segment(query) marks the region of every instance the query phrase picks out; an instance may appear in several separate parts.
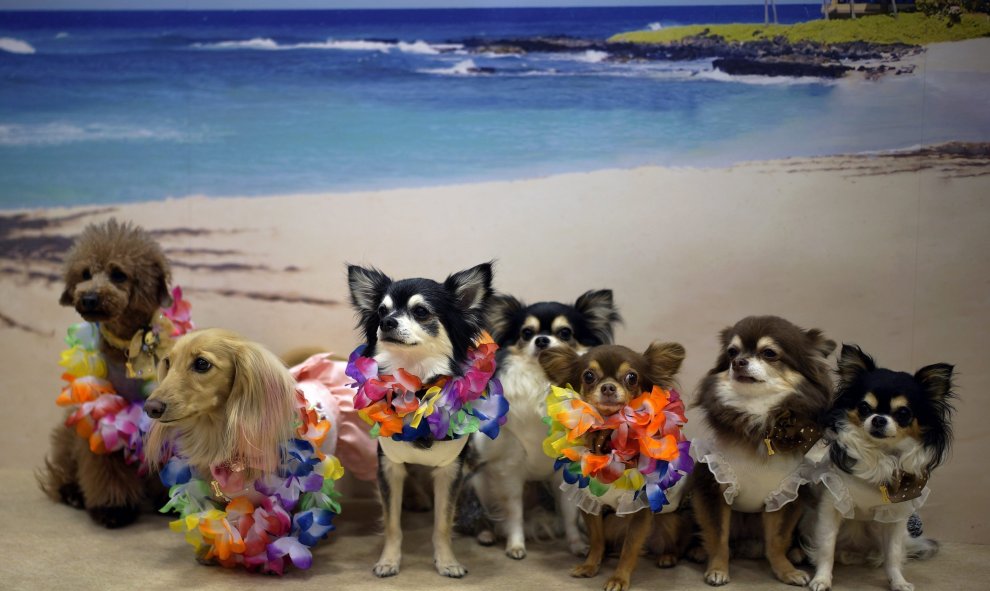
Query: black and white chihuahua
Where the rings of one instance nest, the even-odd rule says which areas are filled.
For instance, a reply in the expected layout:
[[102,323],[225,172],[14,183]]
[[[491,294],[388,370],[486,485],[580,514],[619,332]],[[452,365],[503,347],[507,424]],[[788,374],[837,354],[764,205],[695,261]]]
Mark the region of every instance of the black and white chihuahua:
[[[509,403],[509,420],[499,437],[493,440],[480,434],[473,435],[471,444],[477,454],[479,470],[470,481],[486,512],[497,517],[497,532],[506,538],[506,555],[519,560],[526,556],[523,506],[524,488],[527,481],[555,482],[553,489],[569,547],[572,552],[583,556],[588,549],[579,532],[577,508],[573,503],[560,503],[560,472],[555,475],[554,460],[543,452],[542,444],[548,429],[543,422],[550,382],[539,362],[540,352],[555,348],[569,348],[581,355],[591,347],[613,342],[613,325],[621,321],[610,289],[587,291],[573,303],[543,302],[527,305],[512,296],[500,294],[494,297],[487,318],[489,331],[499,347],[498,377]],[[487,528],[478,534],[478,541],[487,545],[495,542],[495,533]]]
[[[429,279],[416,278],[394,281],[378,270],[349,265],[348,274],[351,302],[358,314],[366,345],[364,355],[375,359],[382,374],[402,368],[419,377],[425,385],[440,376],[458,376],[464,364],[467,353],[482,332],[486,310],[492,294],[493,269],[490,262],[450,275],[442,284]],[[402,533],[400,523],[404,483],[407,473],[406,464],[428,466],[432,471],[434,496],[434,565],[441,575],[457,578],[463,577],[468,571],[456,560],[451,545],[451,536],[454,505],[462,480],[468,438],[440,441],[426,439],[408,442],[380,436],[378,480],[382,499],[385,532],[384,549],[372,572],[379,577],[395,576],[400,570]]]
[[907,538],[907,521],[928,495],[926,483],[930,474],[946,458],[951,441],[952,384],[953,366],[942,362],[924,367],[913,375],[877,367],[873,359],[856,346],[844,344],[838,364],[839,383],[832,407],[825,420],[826,436],[831,442],[828,455],[813,469],[811,480],[819,485],[820,500],[813,524],[801,528],[812,536],[803,539],[817,568],[809,587],[814,591],[826,591],[831,588],[833,565],[837,557],[841,563],[882,558],[891,591],[911,591],[915,587],[904,579],[901,568],[906,556],[928,557],[937,550],[937,543],[927,538]]

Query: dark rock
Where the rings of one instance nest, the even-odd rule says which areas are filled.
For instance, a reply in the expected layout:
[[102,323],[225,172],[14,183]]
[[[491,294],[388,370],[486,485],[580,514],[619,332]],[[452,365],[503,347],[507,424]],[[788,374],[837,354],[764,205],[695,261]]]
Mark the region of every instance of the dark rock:
[[713,68],[731,75],[748,75],[771,76],[802,77],[837,78],[842,77],[851,68],[842,64],[810,62],[805,61],[737,58],[719,58],[713,61]]

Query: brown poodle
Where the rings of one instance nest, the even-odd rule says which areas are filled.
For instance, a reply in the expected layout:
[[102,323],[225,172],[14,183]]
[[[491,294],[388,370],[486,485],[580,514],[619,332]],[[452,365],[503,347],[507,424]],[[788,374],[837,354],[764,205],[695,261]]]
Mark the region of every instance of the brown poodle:
[[[169,291],[170,267],[160,247],[142,228],[111,219],[105,223],[88,225],[67,255],[64,272],[65,289],[60,298],[61,305],[73,306],[86,322],[98,323],[100,331],[99,348],[108,366],[107,378],[117,394],[132,402],[141,401],[145,380],[127,377],[128,346],[136,334],[150,326],[160,307],[170,304]],[[163,492],[156,476],[139,476],[139,465],[126,463],[123,452],[93,453],[86,439],[67,426],[59,424],[52,433],[52,448],[44,471],[38,476],[41,487],[53,500],[86,510],[95,521],[109,528],[125,526],[137,519],[143,500],[152,495],[159,499]]]

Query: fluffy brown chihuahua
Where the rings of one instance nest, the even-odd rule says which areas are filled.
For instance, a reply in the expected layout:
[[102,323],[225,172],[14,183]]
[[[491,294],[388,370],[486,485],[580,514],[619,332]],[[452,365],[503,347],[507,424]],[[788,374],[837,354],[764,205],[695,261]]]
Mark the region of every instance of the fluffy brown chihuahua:
[[[141,228],[111,219],[104,223],[87,226],[67,255],[64,271],[64,289],[59,302],[64,306],[72,306],[85,321],[98,324],[100,333],[99,347],[108,367],[108,378],[116,393],[130,402],[140,401],[147,380],[129,378],[125,369],[127,360],[126,350],[134,335],[151,325],[161,306],[170,304],[169,290],[170,267],[159,245]],[[39,484],[53,500],[86,510],[95,521],[109,528],[125,526],[138,517],[143,500],[150,496],[162,496],[163,491],[156,477],[141,478],[138,465],[126,463],[123,452],[93,453],[86,439],[64,424],[59,424],[51,434],[52,447],[43,472],[39,474]]]
[[[620,345],[603,345],[592,348],[582,355],[570,348],[551,348],[540,354],[540,363],[552,383],[574,387],[583,400],[591,405],[605,418],[621,410],[633,399],[657,386],[668,389],[674,386],[674,378],[685,357],[685,350],[680,344],[654,342],[641,354]],[[584,563],[571,570],[573,577],[593,577],[599,572],[607,544],[616,543],[624,534],[618,567],[602,588],[606,591],[624,591],[629,588],[631,575],[641,552],[654,526],[654,515],[646,507],[628,516],[609,516],[607,521],[602,513],[594,514],[582,511],[589,536],[589,552]],[[610,430],[590,432],[585,444],[599,454],[609,447]],[[675,534],[688,531],[683,527],[661,524],[657,531]],[[683,518],[676,512],[656,516],[656,520],[679,520]],[[660,544],[667,549],[683,546],[679,540],[669,539]]]
[[[691,475],[692,505],[708,561],[704,579],[710,586],[729,583],[729,537],[744,542],[762,537],[764,552],[775,576],[782,582],[800,586],[809,583],[809,574],[795,567],[787,555],[801,511],[800,486],[803,481],[799,469],[805,455],[820,438],[819,420],[829,406],[832,384],[826,359],[836,346],[817,329],[804,330],[776,316],[750,316],[723,330],[717,363],[700,384],[697,405],[702,408],[714,440],[694,439],[693,446],[700,463]],[[761,523],[751,523],[757,515]]]

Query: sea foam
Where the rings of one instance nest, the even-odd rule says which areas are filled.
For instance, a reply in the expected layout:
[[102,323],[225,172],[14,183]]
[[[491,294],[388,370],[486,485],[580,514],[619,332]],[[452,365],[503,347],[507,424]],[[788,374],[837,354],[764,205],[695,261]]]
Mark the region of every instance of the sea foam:
[[40,124],[16,124],[0,125],[0,146],[48,146],[97,141],[170,141],[174,142],[187,141],[190,137],[176,130],[164,129],[156,129],[134,126],[102,124],[86,124],[82,125],[60,122]]
[[247,40],[234,40],[209,43],[194,43],[192,47],[198,49],[219,49],[223,50],[240,49],[278,51],[297,50],[309,50],[320,49],[325,50],[358,51],[388,53],[394,50],[399,52],[413,54],[432,55],[455,51],[464,47],[456,44],[430,44],[421,40],[410,42],[394,42],[370,40],[340,40],[330,39],[320,42],[309,42],[286,44],[281,44],[270,38],[254,38]]
[[0,37],[0,50],[17,54],[32,54],[36,53],[35,48],[26,42],[15,38],[5,37]]

